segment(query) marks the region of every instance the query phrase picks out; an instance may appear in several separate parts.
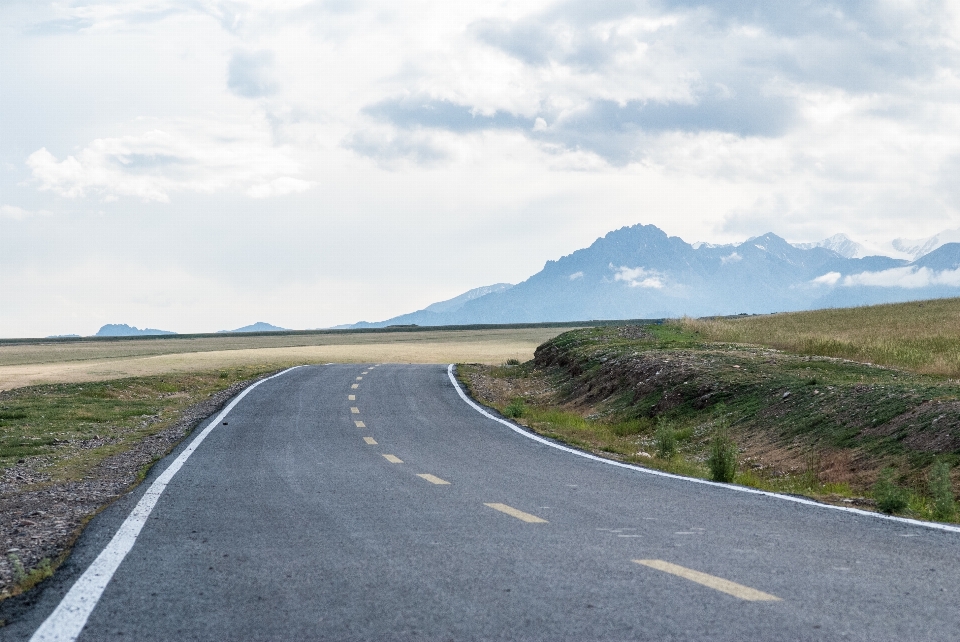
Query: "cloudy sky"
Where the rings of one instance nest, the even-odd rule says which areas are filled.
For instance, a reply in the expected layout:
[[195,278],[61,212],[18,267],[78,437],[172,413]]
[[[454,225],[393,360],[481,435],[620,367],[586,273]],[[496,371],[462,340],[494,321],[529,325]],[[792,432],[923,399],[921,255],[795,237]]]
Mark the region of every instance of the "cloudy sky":
[[264,321],[296,329],[391,317],[485,284],[521,281],[552,260],[626,224],[652,223],[688,241],[731,242],[771,231],[793,241],[814,241],[841,231],[860,241],[924,236],[960,225],[960,4],[875,0],[860,2],[753,1],[702,3],[689,0],[583,2],[268,0],[161,0],[73,1],[5,0],[0,5],[0,328],[0,337],[93,333],[104,323],[125,323],[188,332],[211,331]]

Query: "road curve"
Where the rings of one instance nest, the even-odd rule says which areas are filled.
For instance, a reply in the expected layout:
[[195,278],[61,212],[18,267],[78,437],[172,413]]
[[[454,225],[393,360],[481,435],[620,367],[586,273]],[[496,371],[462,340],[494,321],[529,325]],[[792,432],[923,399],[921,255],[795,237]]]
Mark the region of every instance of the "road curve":
[[[262,383],[219,420],[167,484],[86,620],[78,640],[626,640],[954,640],[960,627],[960,535],[644,473],[582,458],[529,439],[480,414],[457,395],[444,366],[330,365],[299,368]],[[0,627],[1,640],[29,640],[113,537],[154,481],[194,443],[189,441],[156,468],[141,489],[113,505],[92,522],[57,575]]]

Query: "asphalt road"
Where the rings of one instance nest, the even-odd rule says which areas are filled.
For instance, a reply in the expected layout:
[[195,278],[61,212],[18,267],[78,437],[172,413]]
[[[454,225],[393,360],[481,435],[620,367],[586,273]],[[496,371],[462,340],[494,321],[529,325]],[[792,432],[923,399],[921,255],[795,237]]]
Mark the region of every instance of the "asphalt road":
[[[584,459],[528,439],[478,413],[458,396],[443,366],[333,365],[298,368],[253,389],[209,434],[166,487],[136,540],[102,593],[78,640],[955,640],[960,638],[960,535],[649,474]],[[96,517],[57,576],[0,630],[3,640],[28,640],[104,546],[176,452],[137,491]]]

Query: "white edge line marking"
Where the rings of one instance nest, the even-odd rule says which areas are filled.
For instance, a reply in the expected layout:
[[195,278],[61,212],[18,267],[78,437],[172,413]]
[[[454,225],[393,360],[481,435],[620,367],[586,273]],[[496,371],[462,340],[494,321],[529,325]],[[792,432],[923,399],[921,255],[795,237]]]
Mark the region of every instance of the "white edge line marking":
[[518,434],[551,447],[574,455],[606,464],[647,474],[690,482],[750,494],[766,496],[805,505],[849,513],[931,529],[957,533],[960,533],[960,527],[888,515],[847,507],[836,506],[798,497],[729,484],[725,484],[691,477],[686,477],[604,458],[556,443],[526,431],[512,423],[490,413],[467,396],[458,383],[453,372],[454,364],[449,364],[447,371],[450,380],[461,398],[481,414],[506,426]]
[[30,642],[73,642],[80,634],[110,580],[125,557],[131,549],[150,514],[169,482],[208,435],[246,395],[262,383],[283,375],[302,366],[296,366],[250,385],[234,398],[154,481],[119,528],[109,543],[74,584],[56,608],[30,638]]

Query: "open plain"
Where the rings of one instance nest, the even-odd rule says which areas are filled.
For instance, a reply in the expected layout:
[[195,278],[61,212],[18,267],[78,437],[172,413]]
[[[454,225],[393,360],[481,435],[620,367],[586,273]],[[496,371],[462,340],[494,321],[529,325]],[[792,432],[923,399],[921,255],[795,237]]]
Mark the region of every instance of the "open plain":
[[45,340],[0,343],[0,391],[42,383],[70,383],[204,371],[248,366],[280,368],[298,364],[333,362],[443,363],[466,362],[497,364],[513,358],[523,361],[531,359],[536,346],[571,328],[567,327],[535,327],[531,328],[405,331],[289,333],[187,337],[146,337],[126,339],[65,341]]

